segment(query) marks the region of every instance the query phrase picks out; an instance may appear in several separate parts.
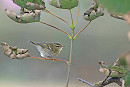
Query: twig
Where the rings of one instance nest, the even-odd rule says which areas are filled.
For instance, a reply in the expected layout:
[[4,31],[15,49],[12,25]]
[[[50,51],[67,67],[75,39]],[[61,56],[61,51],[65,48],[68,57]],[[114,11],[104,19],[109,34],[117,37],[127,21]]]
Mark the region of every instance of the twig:
[[109,74],[106,78],[102,83],[103,85],[105,83],[111,74],[112,70],[111,72],[111,69],[109,69]]
[[86,29],[91,22],[90,20],[89,23],[80,31],[75,35],[73,39],[77,39],[76,38],[80,33]]
[[118,84],[120,87],[122,85],[122,81],[121,83],[120,78],[116,77],[113,77],[108,79],[102,84],[103,81],[99,81],[98,83],[94,84],[94,85],[80,78],[78,78],[78,80],[84,83],[85,83],[91,87],[103,87],[109,84],[114,82]]
[[38,22],[46,25],[47,25],[56,29],[64,33],[71,39],[72,39],[70,35],[66,32],[54,26],[44,22],[39,21],[41,22]]
[[79,1],[79,3],[78,14],[75,26],[75,28],[78,22],[80,10],[80,0]]
[[121,83],[120,78],[116,77],[114,77],[107,79],[102,85],[101,83],[102,86],[100,87],[103,87],[109,84],[114,82],[118,84],[120,87],[122,85],[122,81]]
[[60,61],[64,62],[68,64],[68,62],[69,61],[60,59],[50,58],[42,58],[38,57],[30,56],[30,58],[38,59],[45,60],[49,60],[56,61]]
[[59,17],[56,15],[52,13],[46,9],[47,10],[43,10],[46,12],[58,18],[66,23],[71,27],[71,26],[67,21],[60,17]]
[[93,87],[93,84],[90,83],[85,80],[84,80],[80,78],[78,78],[78,80],[84,83],[85,83],[90,86]]

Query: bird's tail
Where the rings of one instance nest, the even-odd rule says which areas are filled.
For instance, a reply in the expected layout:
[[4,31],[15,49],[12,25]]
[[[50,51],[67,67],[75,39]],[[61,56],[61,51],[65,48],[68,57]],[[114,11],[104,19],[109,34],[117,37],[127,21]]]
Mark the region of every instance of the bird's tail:
[[29,41],[27,42],[33,45],[37,45],[38,44],[32,41]]

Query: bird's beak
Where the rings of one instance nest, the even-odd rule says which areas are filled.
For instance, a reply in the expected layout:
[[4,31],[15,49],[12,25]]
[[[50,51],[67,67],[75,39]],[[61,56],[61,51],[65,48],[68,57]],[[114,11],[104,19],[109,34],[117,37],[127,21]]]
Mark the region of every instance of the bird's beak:
[[66,46],[61,46],[64,47]]

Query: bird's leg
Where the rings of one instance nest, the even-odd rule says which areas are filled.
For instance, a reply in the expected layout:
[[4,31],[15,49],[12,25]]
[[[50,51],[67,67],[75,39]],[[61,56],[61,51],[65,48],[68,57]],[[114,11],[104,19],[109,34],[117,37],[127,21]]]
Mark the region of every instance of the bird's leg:
[[53,58],[53,62],[55,62],[55,60],[57,59]]
[[43,60],[47,60],[47,58],[43,57]]

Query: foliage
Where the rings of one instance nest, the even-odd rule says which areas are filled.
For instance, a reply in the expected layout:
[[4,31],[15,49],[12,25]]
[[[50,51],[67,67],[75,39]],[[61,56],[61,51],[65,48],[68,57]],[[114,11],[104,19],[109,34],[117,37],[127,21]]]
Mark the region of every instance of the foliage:
[[[115,65],[104,65],[106,64],[102,61],[98,63],[101,65],[100,72],[104,73],[106,76],[113,77],[119,77],[125,80],[125,87],[129,87],[130,85],[129,81],[130,83],[130,52],[129,52],[122,54],[117,60],[114,64]],[[110,68],[111,71],[109,71]]]
[[78,0],[49,0],[50,4],[51,5],[57,8],[65,9],[69,9],[69,10],[73,8],[78,6]]
[[29,10],[44,10],[45,8],[45,2],[42,0],[13,0],[14,3],[18,5],[22,8],[25,8]]

